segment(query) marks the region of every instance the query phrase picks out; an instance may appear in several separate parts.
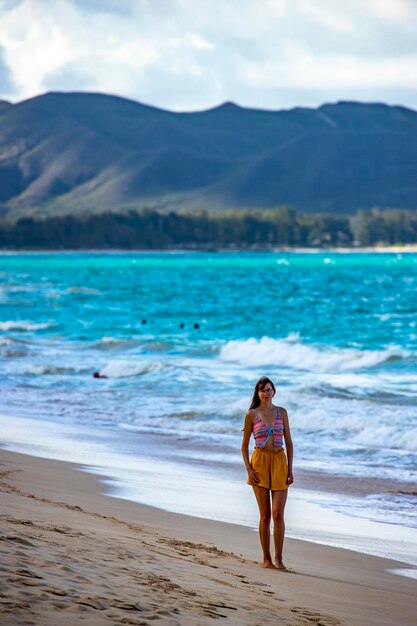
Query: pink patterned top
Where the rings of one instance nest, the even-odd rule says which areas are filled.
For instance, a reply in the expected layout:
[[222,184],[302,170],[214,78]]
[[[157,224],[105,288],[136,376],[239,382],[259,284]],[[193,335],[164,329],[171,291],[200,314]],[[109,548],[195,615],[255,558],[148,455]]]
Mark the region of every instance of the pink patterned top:
[[283,447],[283,439],[284,429],[283,418],[280,412],[279,408],[277,408],[277,412],[273,426],[269,426],[259,417],[254,409],[255,420],[253,426],[253,432],[255,440],[255,447],[262,449],[264,448],[270,436],[273,435],[273,439],[274,447]]

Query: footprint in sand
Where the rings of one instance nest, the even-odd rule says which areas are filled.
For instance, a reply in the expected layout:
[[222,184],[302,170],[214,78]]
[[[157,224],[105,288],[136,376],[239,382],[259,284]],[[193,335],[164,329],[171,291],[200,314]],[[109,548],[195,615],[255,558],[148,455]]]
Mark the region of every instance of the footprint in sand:
[[56,532],[60,534],[63,534],[68,536],[77,537],[83,536],[83,534],[79,532],[75,532],[71,529],[67,527],[51,527],[49,530],[53,531],[51,532]]
[[45,591],[51,594],[58,596],[67,596],[67,592],[65,590],[52,588],[46,588]]
[[35,546],[34,545],[34,544],[27,540],[18,536],[6,536],[4,539],[8,541],[11,541],[23,545],[31,547]]
[[114,599],[111,604],[112,607],[125,610],[131,610],[142,611],[144,610],[140,605],[139,603],[133,603],[120,600],[116,599]]
[[67,609],[68,607],[68,605],[62,602],[53,602],[52,605],[55,609],[62,610]]
[[69,505],[65,503],[59,503],[60,505],[65,507],[67,509],[75,511],[83,512],[83,509],[80,507],[76,505]]
[[71,567],[64,565],[58,566],[58,570],[66,572],[72,572],[74,571]]
[[140,620],[140,621],[134,619],[128,618],[124,618],[117,620],[122,624],[124,624],[132,626],[149,626],[149,622]]
[[42,579],[43,577],[29,570],[25,569],[21,568],[23,569],[18,569],[13,571],[13,573],[19,576],[23,576],[25,577],[38,579]]
[[39,583],[35,580],[30,579],[28,578],[29,579],[20,580],[18,579],[21,585],[22,584],[26,586],[30,586],[34,587],[39,585]]
[[[76,582],[88,583],[92,582],[90,580],[85,577],[80,575],[81,576],[76,576],[75,579]],[[73,582],[75,581],[70,581]]]
[[118,552],[117,555],[118,558],[123,560],[127,559],[131,559],[129,560],[136,558],[136,556],[131,553],[123,552]]
[[97,610],[103,610],[106,608],[101,601],[97,598],[92,597],[88,597],[80,600],[77,600],[76,603],[82,605],[91,607]]
[[307,623],[314,624],[314,626],[337,626],[340,624],[339,620],[331,617],[329,618],[320,614],[320,613],[310,611],[304,608],[298,607],[294,607],[290,609],[290,610],[306,620]]

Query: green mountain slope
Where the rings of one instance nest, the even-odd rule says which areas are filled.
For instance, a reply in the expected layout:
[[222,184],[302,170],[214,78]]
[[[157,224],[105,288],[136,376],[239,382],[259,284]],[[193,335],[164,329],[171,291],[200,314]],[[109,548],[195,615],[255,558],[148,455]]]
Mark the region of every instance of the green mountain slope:
[[16,218],[26,215],[42,216],[148,207],[222,209],[226,207],[269,207],[290,203],[298,210],[344,213],[375,206],[415,209],[417,204],[417,112],[402,107],[346,102],[324,105],[316,109],[298,108],[277,112],[242,108],[230,102],[207,111],[191,113],[173,113],[114,96],[84,93],[49,93],[17,104],[0,102],[0,204],[3,214]]

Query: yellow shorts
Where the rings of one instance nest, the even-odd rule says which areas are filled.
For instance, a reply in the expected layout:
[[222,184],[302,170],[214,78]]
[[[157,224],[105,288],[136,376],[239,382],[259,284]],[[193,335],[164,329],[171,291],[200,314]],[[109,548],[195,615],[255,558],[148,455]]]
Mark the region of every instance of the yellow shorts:
[[[251,462],[252,469],[258,474],[260,480],[257,486],[263,487],[273,491],[280,490],[284,490],[288,488],[287,480],[288,472],[288,468],[286,455],[283,448],[277,453],[255,448],[252,455]],[[251,484],[248,479],[247,484]]]

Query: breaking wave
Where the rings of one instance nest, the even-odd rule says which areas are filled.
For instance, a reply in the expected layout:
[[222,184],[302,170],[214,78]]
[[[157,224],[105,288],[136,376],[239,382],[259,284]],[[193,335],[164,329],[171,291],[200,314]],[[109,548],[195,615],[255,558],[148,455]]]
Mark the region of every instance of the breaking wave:
[[115,360],[110,362],[101,370],[101,374],[110,378],[117,378],[139,376],[149,373],[159,373],[169,368],[168,364],[160,362],[140,362],[124,360]]
[[46,323],[34,323],[27,321],[20,320],[18,321],[8,321],[0,322],[0,331],[21,330],[25,331],[42,330],[48,328],[52,326],[52,324]]
[[382,350],[363,350],[348,348],[321,348],[311,345],[304,344],[294,337],[289,337],[285,339],[273,339],[266,336],[258,340],[253,338],[245,340],[231,341],[222,346],[219,356],[221,360],[235,362],[249,366],[278,366],[301,370],[310,370],[322,372],[330,372],[372,368],[389,361],[405,359],[414,355],[410,352],[395,347]]

